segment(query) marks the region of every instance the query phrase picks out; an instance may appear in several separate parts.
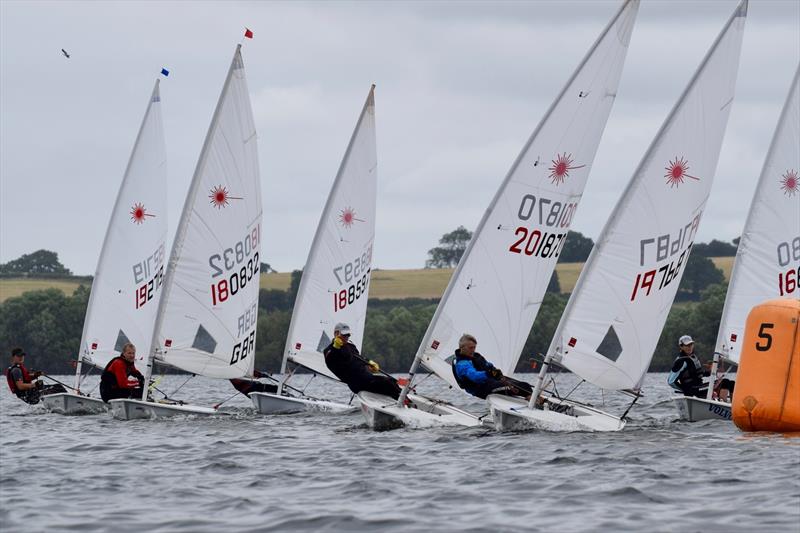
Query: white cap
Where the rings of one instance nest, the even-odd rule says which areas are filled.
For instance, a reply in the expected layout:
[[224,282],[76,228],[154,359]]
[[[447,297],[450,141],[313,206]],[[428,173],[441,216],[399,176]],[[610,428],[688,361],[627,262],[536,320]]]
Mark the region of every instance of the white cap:
[[351,334],[350,328],[348,324],[342,323],[337,323],[334,327],[334,332],[338,331],[340,335],[347,335]]
[[688,344],[693,344],[694,342],[691,336],[687,335],[684,335],[679,338],[679,346],[690,345]]

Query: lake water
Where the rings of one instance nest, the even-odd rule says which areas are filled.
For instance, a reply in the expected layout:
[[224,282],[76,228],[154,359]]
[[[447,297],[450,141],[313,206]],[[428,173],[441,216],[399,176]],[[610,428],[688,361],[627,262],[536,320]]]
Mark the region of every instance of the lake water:
[[[221,410],[229,416],[128,421],[117,421],[106,415],[66,417],[25,405],[7,392],[0,394],[0,530],[5,531],[183,531],[190,532],[287,531],[665,531],[800,531],[800,438],[771,434],[743,434],[730,422],[679,423],[663,374],[650,374],[645,381],[646,396],[631,410],[629,426],[621,433],[535,433],[501,434],[489,429],[404,429],[377,434],[366,427],[361,413],[258,416],[243,395],[227,401]],[[177,395],[206,406],[222,401],[234,391],[228,383],[195,377]],[[447,398],[475,412],[482,412],[483,404],[447,387],[435,377],[424,382],[419,391]],[[308,385],[308,392],[346,401],[350,398],[343,386],[317,378]],[[601,404],[604,399],[597,390],[584,384],[572,397]],[[604,398],[611,412],[622,413],[628,397]],[[167,376],[158,387],[169,392],[185,381],[183,376]],[[558,388],[568,391],[575,377],[562,376]],[[303,384],[309,377],[300,375],[295,383]]]

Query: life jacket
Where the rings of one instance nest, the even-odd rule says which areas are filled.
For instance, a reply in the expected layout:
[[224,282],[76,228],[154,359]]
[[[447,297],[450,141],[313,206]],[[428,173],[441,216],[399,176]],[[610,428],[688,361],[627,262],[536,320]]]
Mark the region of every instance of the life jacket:
[[[451,362],[451,369],[457,383],[462,389],[469,390],[479,389],[482,385],[475,383],[468,379],[462,378],[458,375],[456,367],[458,361],[467,359],[466,357],[462,357],[460,353],[460,349],[455,350],[455,356]],[[479,371],[487,371],[491,370],[486,359],[480,354],[476,352],[473,355],[471,361],[474,368]]]
[[125,364],[126,374],[129,377],[134,375],[135,367],[133,364],[129,364],[121,355],[112,359],[105,367],[101,375],[100,386],[101,394],[104,390],[109,391],[120,388],[115,374],[109,370],[113,363],[118,360],[122,360]]
[[693,357],[690,355],[681,355],[681,357],[687,360],[687,367],[683,371],[679,377],[680,382],[684,385],[693,386],[698,386],[702,384],[702,379],[703,371],[702,364],[697,357]]
[[31,383],[32,379],[27,369],[22,364],[16,363],[6,369],[6,374],[8,385],[12,393],[19,395],[22,391],[18,390],[16,383],[12,376],[12,371],[14,368],[18,368],[21,370],[23,378],[23,383]]

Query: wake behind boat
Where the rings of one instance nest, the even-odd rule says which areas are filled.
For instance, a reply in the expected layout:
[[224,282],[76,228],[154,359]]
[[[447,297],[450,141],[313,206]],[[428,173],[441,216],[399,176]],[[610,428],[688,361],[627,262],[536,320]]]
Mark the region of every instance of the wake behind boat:
[[149,353],[164,272],[165,244],[167,228],[166,153],[161,112],[161,98],[157,79],[150,97],[111,215],[98,261],[85,318],[75,377],[74,392],[42,396],[43,404],[51,411],[62,414],[88,414],[107,411],[108,405],[102,399],[91,397],[81,392],[84,368],[104,368],[122,353],[127,344],[137,345],[140,355]]
[[[262,209],[255,130],[240,45],[236,49],[187,195],[166,272],[145,373],[145,383],[150,379],[154,361],[194,374],[220,379],[230,379],[253,375],[259,284]],[[209,416],[217,409],[179,403],[162,403],[149,400],[146,386],[141,400],[117,399],[110,402],[114,416],[121,419],[161,417],[179,415]]]
[[[429,411],[404,405],[406,396],[414,390],[413,381],[420,363],[452,386],[471,390],[464,378],[456,378],[456,359],[461,356],[461,341],[468,333],[492,362],[498,385],[512,391],[528,385],[505,377],[513,373],[542,301],[585,187],[596,152],[614,101],[638,7],[638,0],[629,0],[623,4],[597,39],[544,116],[510,169],[484,214],[441,299],[410,369],[410,382],[393,406],[386,398],[379,400],[366,396],[362,399],[368,422],[394,417],[397,425],[411,425],[431,418]],[[475,425],[479,417],[470,415],[444,402],[437,402],[434,409],[441,424]],[[484,391],[475,395],[486,397]]]
[[[536,429],[554,431],[579,429],[595,431],[618,431],[624,427],[625,417],[640,395],[640,388],[675,296],[709,195],[733,99],[748,0],[743,0],[733,13],[659,131],[613,211],[580,275],[549,348],[528,404],[511,410],[505,397],[489,396],[497,430]],[[625,412],[619,417],[551,393],[540,399],[551,364],[559,364],[600,389],[633,392],[634,399]]]

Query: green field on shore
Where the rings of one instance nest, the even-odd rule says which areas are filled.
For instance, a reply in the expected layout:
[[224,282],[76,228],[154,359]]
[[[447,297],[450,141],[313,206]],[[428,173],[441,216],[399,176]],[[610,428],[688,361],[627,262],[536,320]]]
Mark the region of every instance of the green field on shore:
[[[373,270],[370,297],[380,299],[429,298],[440,298],[452,274],[452,269],[377,270]],[[81,283],[87,284],[85,279],[60,278],[56,279],[34,278],[9,278],[0,280],[0,303],[11,297],[18,296],[25,292],[50,288],[56,288],[70,295]],[[562,292],[569,293],[574,287],[584,263],[565,263],[556,265]],[[291,273],[261,274],[260,288],[284,290],[289,288],[291,280]],[[734,258],[730,257],[712,258],[715,265],[722,270],[727,281],[730,276]]]

